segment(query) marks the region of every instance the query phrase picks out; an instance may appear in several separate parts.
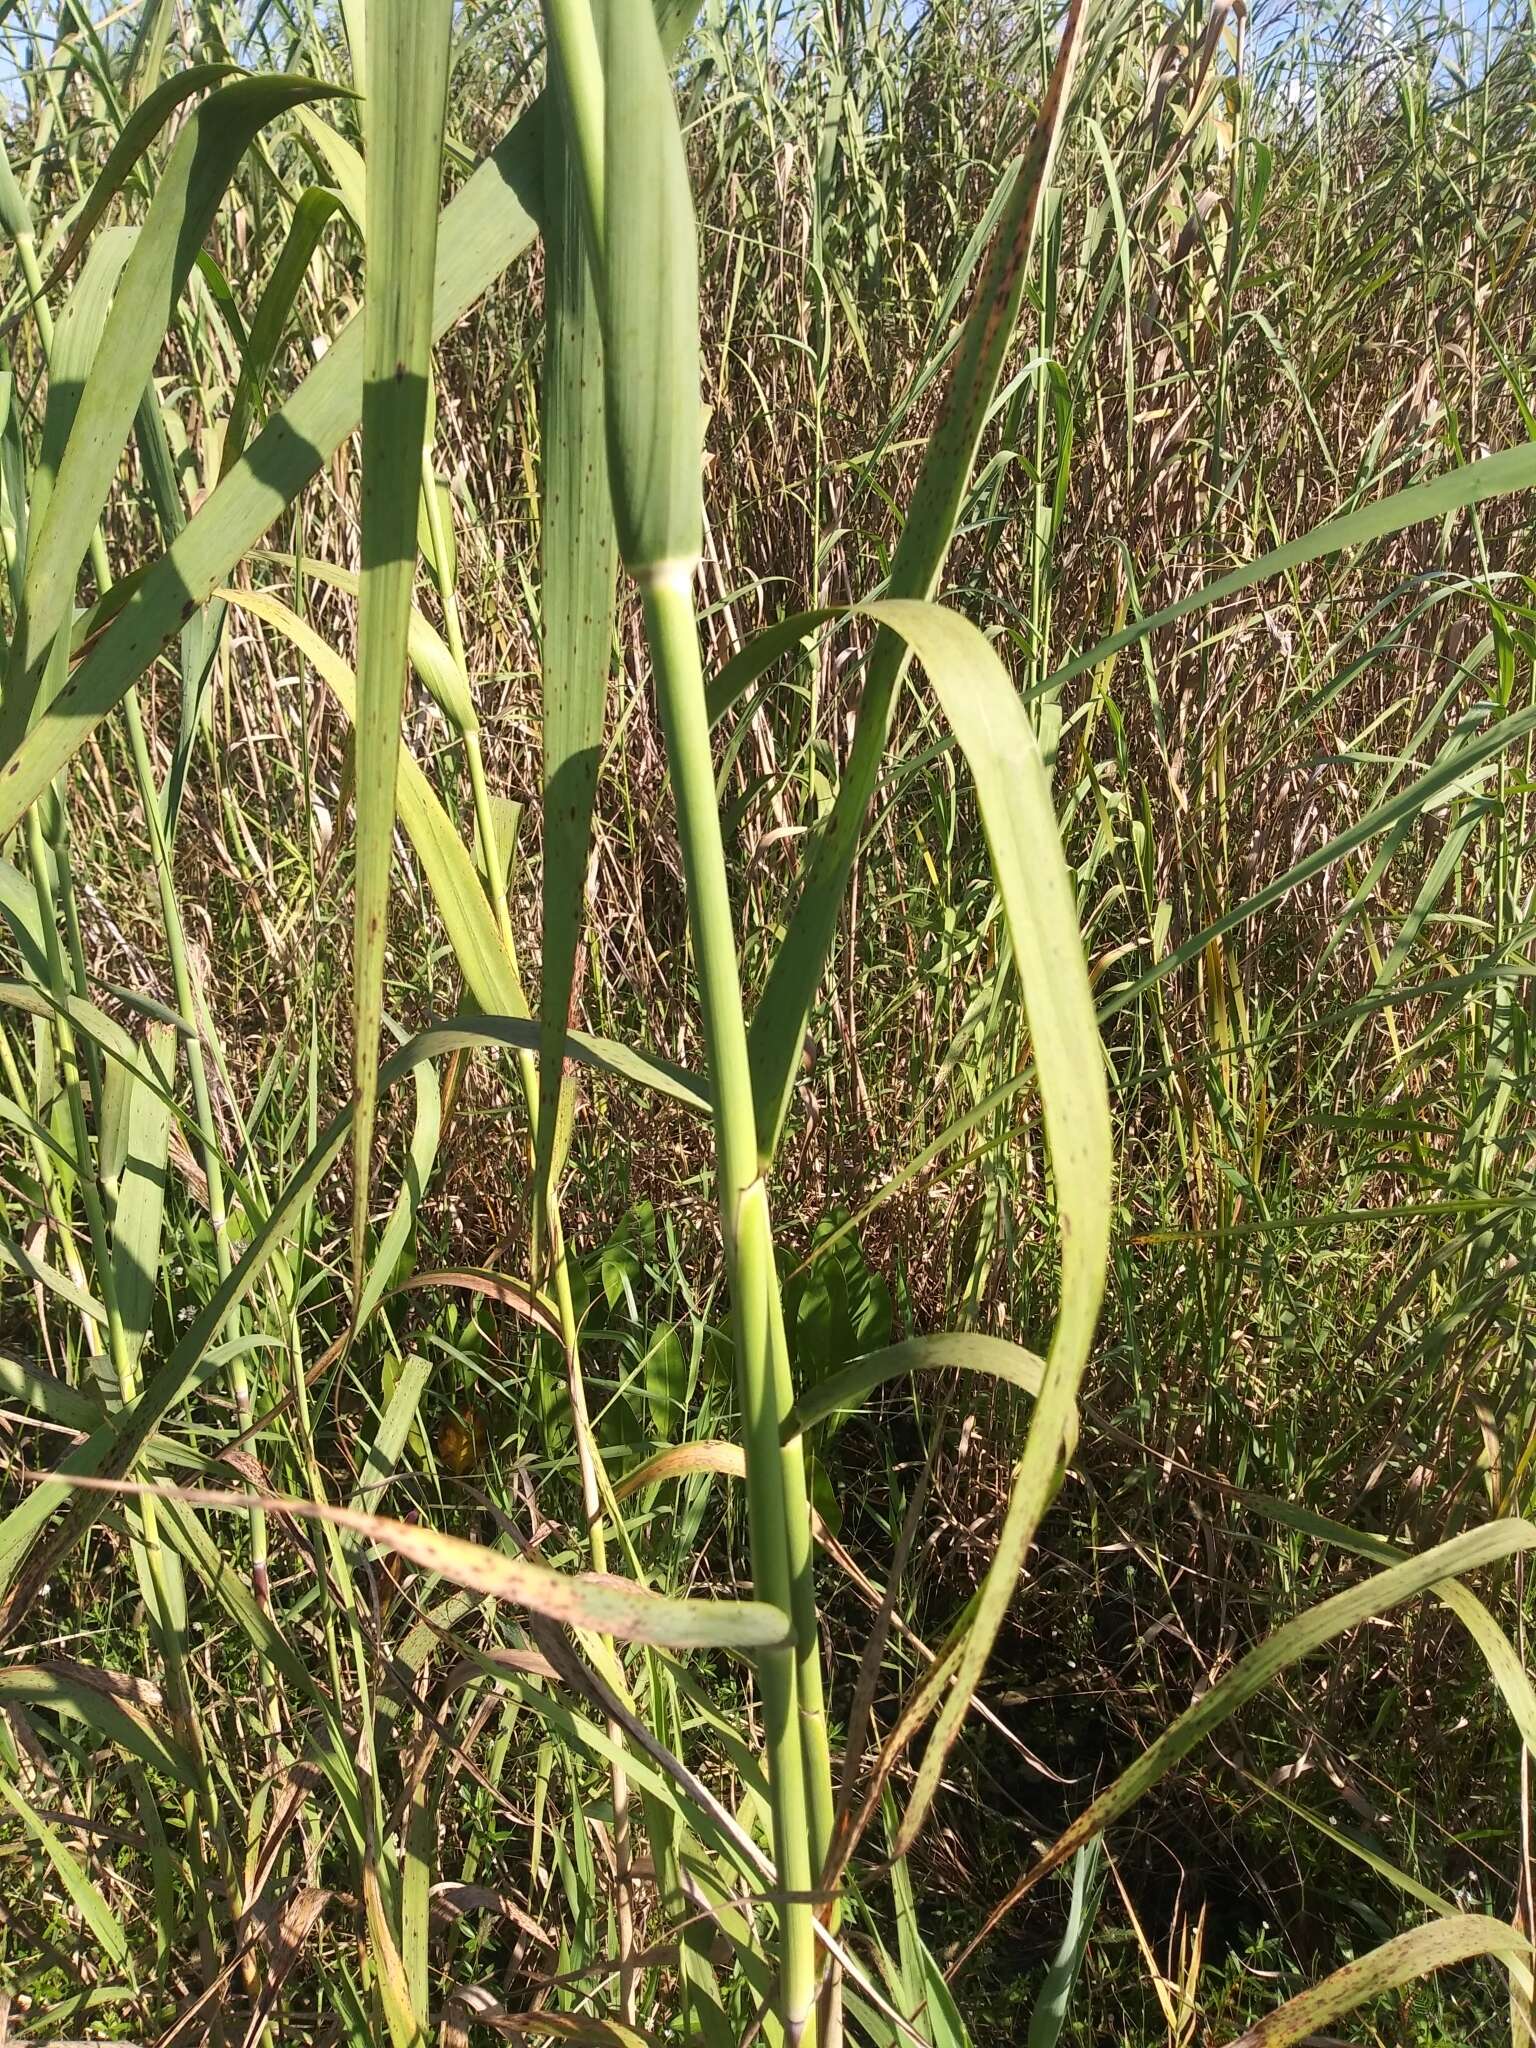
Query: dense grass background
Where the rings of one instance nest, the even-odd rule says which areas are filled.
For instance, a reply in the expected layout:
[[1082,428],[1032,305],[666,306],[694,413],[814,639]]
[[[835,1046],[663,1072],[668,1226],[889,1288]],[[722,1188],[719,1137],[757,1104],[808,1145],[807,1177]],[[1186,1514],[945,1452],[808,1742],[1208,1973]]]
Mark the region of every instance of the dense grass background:
[[[1521,497],[1275,579],[1140,643],[1059,691],[1037,688],[1076,651],[1326,516],[1531,435],[1532,50],[1521,23],[1464,34],[1453,23],[1372,9],[1253,22],[1140,1],[1105,11],[1065,127],[1027,286],[1025,318],[945,584],[1038,707],[1110,1057],[1119,1164],[1112,1286],[1068,1478],[933,1821],[892,1888],[869,1845],[868,1912],[897,1944],[906,1884],[929,1949],[951,1960],[1043,1844],[1198,1691],[1264,1633],[1358,1568],[1261,1496],[1417,1550],[1494,1515],[1519,1512],[1532,1490],[1532,894],[1529,744],[1498,754],[1392,829],[1312,859],[1531,693],[1533,558]],[[684,115],[700,223],[707,428],[706,658],[715,668],[780,613],[865,595],[882,577],[963,307],[981,227],[1027,136],[1055,25],[1007,0],[710,0],[685,67]],[[808,1048],[777,1188],[797,1369],[805,1381],[890,1338],[972,1325],[1040,1342],[1057,1282],[1029,1042],[967,779],[924,697],[906,698]],[[1437,1606],[1361,1630],[1290,1674],[1111,1834],[1103,1894],[1066,2039],[1224,2042],[1302,1984],[1422,1914],[1413,1885],[1508,1920],[1526,1896],[1520,1744],[1456,1622]],[[261,1871],[269,1901],[332,1892],[303,1931],[267,1930],[282,1966],[275,2039],[361,2038],[365,1908],[341,1863],[329,1793],[294,1773],[270,1676],[200,1591],[191,1661],[234,1878],[198,1894],[175,1799],[80,1719],[10,1701],[7,1757],[125,1930],[130,1958],[114,1964],[34,1832],[0,1819],[0,1987],[36,2036],[157,2037],[230,1968],[218,2024],[245,2038],[255,1978],[242,1983],[230,1895]],[[419,1421],[388,1502],[449,1527],[542,1529],[545,1556],[580,1550],[579,1482],[558,1344],[450,1276],[527,1267],[527,1183],[505,1063],[452,1063],[443,1075],[441,1140],[391,1297],[344,1359],[350,1181],[324,1184],[289,1268],[250,1303],[241,1333],[260,1429],[242,1447],[275,1490],[347,1498],[404,1360],[426,1360]],[[232,611],[210,689],[190,705],[186,645],[144,687],[156,779],[189,747],[174,869],[238,1250],[349,1072],[350,729],[288,645]],[[501,1622],[458,1616],[465,1642],[424,1666],[401,1754],[386,1759],[391,1814],[415,1760],[430,1779],[436,1879],[448,1887],[429,1934],[441,1985],[574,2009],[610,1947],[605,1772],[463,1654],[515,1638]],[[588,1076],[578,1098],[565,1236],[578,1259],[590,1397],[599,1444],[617,1473],[657,1442],[734,1431],[708,1150],[697,1124]],[[463,635],[525,961],[538,959],[538,334],[542,259],[513,271],[437,350],[436,470],[448,480]],[[900,1683],[986,1569],[1017,1444],[1021,1403],[943,1378],[891,1392],[815,1444],[816,1502],[841,1550],[823,1561],[834,1720],[841,1741],[871,1616],[896,1554],[905,1564],[874,1706],[887,1727]],[[98,40],[79,9],[4,9],[8,146],[49,269],[117,132],[154,77],[225,52],[256,66],[345,78],[344,10],[209,4],[116,9]],[[305,183],[346,188],[349,166],[289,116],[248,156],[155,369],[177,501],[131,457],[105,528],[117,575],[159,551],[218,476],[248,328]],[[669,795],[636,619],[626,614],[588,890],[576,1008],[585,1027],[696,1065],[692,969]],[[746,973],[759,986],[790,903],[789,878],[827,811],[849,740],[857,630],[809,645],[778,686],[747,701],[720,758]],[[105,1006],[176,1004],[152,853],[120,720],[102,726],[70,779],[69,833],[84,962]],[[20,1649],[117,1673],[120,1697],[147,1719],[157,1657],[120,1527],[109,1519],[53,1578]],[[390,1684],[387,1653],[407,1625],[382,1568],[360,1573],[353,1607],[313,1537],[273,1525],[271,1601],[337,1700]],[[535,10],[504,0],[464,10],[449,126],[464,164],[529,100],[543,70]],[[729,1483],[704,1473],[647,1494],[631,1537],[657,1584],[726,1587],[745,1556]],[[955,1993],[977,2043],[1017,2040],[1062,1933],[1065,1888],[1031,1895],[958,1975]],[[3,1145],[10,1348],[70,1375],[68,1299],[39,1288],[35,1158],[12,1116]],[[282,395],[362,294],[359,236],[344,204],[324,226],[255,417]],[[1357,2039],[1469,2043],[1504,2038],[1508,2002],[1490,1967],[1395,1994],[1360,2021]],[[460,976],[402,843],[385,1002],[402,1029],[453,1013]],[[151,1346],[212,1292],[219,1265],[205,1177],[178,1136]],[[267,547],[351,567],[359,561],[356,454],[346,445]],[[728,1800],[741,1672],[723,1661],[673,1704]],[[243,570],[355,652],[355,605],[290,563]],[[464,829],[474,809],[453,735],[423,693],[407,739]],[[0,1420],[8,1504],[60,1448],[22,1402]],[[51,1115],[41,1039],[7,1015],[6,1086],[22,1115]],[[43,376],[32,328],[9,329],[11,405],[32,436]],[[243,1431],[217,1381],[183,1441],[195,1467]],[[408,1101],[385,1115],[375,1206],[392,1201],[412,1128]],[[1521,1641],[1521,1578],[1486,1574],[1483,1595]],[[248,1571],[243,1522],[217,1518],[229,1571]],[[138,218],[162,141],[113,216]],[[355,140],[355,110],[330,102],[326,123]]]

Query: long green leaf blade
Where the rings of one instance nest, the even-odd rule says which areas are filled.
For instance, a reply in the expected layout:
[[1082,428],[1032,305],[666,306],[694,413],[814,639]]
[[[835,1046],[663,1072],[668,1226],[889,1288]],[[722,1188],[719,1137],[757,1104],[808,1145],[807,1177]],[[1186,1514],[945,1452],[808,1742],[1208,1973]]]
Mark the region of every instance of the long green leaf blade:
[[[979,279],[936,427],[921,469],[887,580],[888,595],[895,600],[926,600],[935,592],[950,548],[981,437],[1018,319],[1030,247],[1080,49],[1089,0],[1072,0],[1033,134]],[[776,1150],[809,1018],[863,831],[863,820],[878,777],[907,656],[901,636],[884,630],[872,650],[857,716],[853,744],[833,808],[802,881],[796,906],[753,1020],[749,1038],[760,1153],[766,1166]]]
[[452,14],[451,0],[376,0],[369,19],[368,51],[366,257],[362,426],[362,515],[356,780],[357,830],[353,975],[355,1125],[352,1253],[355,1293],[361,1294],[377,1089],[396,773],[416,557],[416,495],[425,428],[432,339],[433,283]]
[[581,184],[569,154],[563,122],[546,123],[546,301],[542,431],[543,841],[540,1015],[542,1030],[537,1127],[536,1185],[543,1203],[551,1200],[562,1083],[555,1047],[567,1030],[582,923],[593,809],[605,714],[616,582],[617,547],[607,480],[602,338],[582,223]]

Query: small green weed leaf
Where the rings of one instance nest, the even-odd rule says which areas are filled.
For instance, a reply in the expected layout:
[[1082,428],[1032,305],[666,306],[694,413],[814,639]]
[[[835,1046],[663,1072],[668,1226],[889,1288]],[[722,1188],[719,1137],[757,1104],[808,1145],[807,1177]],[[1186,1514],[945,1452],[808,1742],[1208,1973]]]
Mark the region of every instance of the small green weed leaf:
[[49,384],[37,465],[33,476],[29,507],[30,522],[41,530],[123,271],[136,242],[138,229],[124,226],[107,230],[97,241],[56,322],[49,360]]
[[669,1326],[656,1336],[645,1354],[644,1371],[647,1397],[655,1433],[664,1443],[679,1432],[685,1416],[689,1391],[688,1362],[677,1328]]

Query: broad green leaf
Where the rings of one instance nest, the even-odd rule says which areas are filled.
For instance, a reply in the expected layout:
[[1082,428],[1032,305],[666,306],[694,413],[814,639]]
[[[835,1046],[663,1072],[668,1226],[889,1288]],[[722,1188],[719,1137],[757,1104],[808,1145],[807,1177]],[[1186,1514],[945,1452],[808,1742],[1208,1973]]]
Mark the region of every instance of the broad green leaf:
[[412,2017],[420,2041],[429,2040],[430,2000],[430,1896],[437,1841],[437,1810],[436,1787],[424,1772],[412,1782],[403,1829],[403,1867],[400,1877],[401,1954]]
[[[543,1033],[537,1113],[536,1186],[542,1214],[552,1202],[560,1110],[569,1094],[552,1050],[570,1023],[611,655],[616,577],[616,545],[606,466],[602,339],[581,217],[580,182],[568,152],[563,122],[546,123],[546,295],[541,437],[543,839],[540,1016]],[[550,67],[558,66],[557,48],[551,44]]]
[[305,108],[298,111],[297,121],[301,137],[319,158],[334,182],[337,197],[362,236],[365,232],[366,204],[366,174],[363,157],[351,141],[311,109]]
[[396,777],[415,568],[417,482],[426,423],[438,202],[452,19],[451,0],[374,0],[369,20],[365,128],[367,150],[361,549],[356,776],[355,912],[353,962],[354,1089],[352,1258],[354,1293],[361,1296],[377,1091]]
[[[98,239],[55,324],[48,353],[48,395],[28,508],[29,531],[40,533],[46,529],[46,515],[121,275],[135,242],[138,230],[123,226],[107,231]],[[48,654],[41,690],[44,701],[56,691],[66,675],[69,651],[65,635],[60,632]],[[12,737],[18,735],[34,694],[29,687],[17,691]],[[4,744],[12,716],[9,698],[0,719],[0,744]]]
[[29,532],[27,493],[28,452],[23,436],[20,410],[14,372],[0,369],[0,544],[3,548],[6,585],[13,612],[19,605],[25,574]]
[[[146,570],[33,731],[0,770],[0,838],[4,837],[149,664],[330,458],[361,418],[363,379],[361,320],[354,318],[188,523],[164,557]],[[438,239],[438,272],[433,311],[433,336],[447,332],[534,239],[542,205],[542,98],[517,123],[445,210]],[[693,18],[692,0],[658,0],[665,47],[675,51]]]
[[[430,889],[471,992],[487,1012],[526,1018],[530,1013],[524,989],[505,948],[474,864],[426,777],[407,750],[399,750],[395,796],[399,817],[423,866]],[[226,600],[280,629],[311,664],[355,726],[357,715],[357,685],[349,667],[309,624],[269,592],[227,591]]]
[[[1016,328],[1034,232],[1080,47],[1087,0],[1073,0],[1029,144],[986,257],[895,552],[886,588],[895,600],[927,600],[937,589],[969,484],[976,453]],[[815,845],[789,926],[752,1021],[750,1043],[760,1153],[766,1167],[776,1150],[811,1011],[863,831],[863,822],[880,770],[908,651],[898,633],[880,632],[868,661],[851,748],[833,809]]]
[[18,1402],[66,1428],[89,1433],[103,1421],[102,1407],[91,1395],[23,1360],[0,1357],[0,1392],[6,1399]]
[[1336,1971],[1255,2024],[1230,2044],[1230,2048],[1294,2048],[1358,2007],[1440,1969],[1483,1955],[1498,1957],[1513,1972],[1520,1970],[1529,1978],[1533,1955],[1530,1938],[1517,1928],[1488,1916],[1461,1915],[1432,1921],[1396,1936]]
[[[702,527],[702,427],[698,348],[699,304],[695,224],[683,146],[663,44],[648,10],[633,0],[595,0],[593,11],[604,86],[603,164],[580,163],[590,229],[599,239],[592,256],[604,331],[606,415],[613,513],[625,566],[637,577],[668,568],[691,571],[700,554]],[[584,53],[561,43],[561,63],[571,81]]]
[[428,566],[444,585],[452,587],[458,583],[458,557],[453,493],[448,482],[434,473],[431,477],[431,499],[429,507],[427,478],[423,476],[421,499],[418,514],[418,548]]
[[10,1265],[32,1284],[42,1286],[55,1295],[78,1314],[88,1318],[104,1333],[108,1317],[103,1304],[58,1269],[11,1238],[8,1233],[0,1231],[0,1262]]
[[49,969],[45,947],[45,937],[35,887],[10,861],[0,858],[0,911],[30,982],[40,989],[46,989],[49,983]]
[[372,1836],[364,1848],[362,1883],[374,1979],[393,2048],[426,2048],[427,2037],[413,2008],[411,1987],[382,1895],[377,1869],[378,1843]]
[[214,92],[193,110],[177,139],[120,279],[44,516],[32,536],[21,618],[13,635],[3,725],[4,742],[14,748],[26,729],[43,662],[56,636],[68,623],[76,576],[105,501],[154,361],[191,266],[239,159],[260,127],[285,109],[333,90],[315,80],[273,77],[242,79]]

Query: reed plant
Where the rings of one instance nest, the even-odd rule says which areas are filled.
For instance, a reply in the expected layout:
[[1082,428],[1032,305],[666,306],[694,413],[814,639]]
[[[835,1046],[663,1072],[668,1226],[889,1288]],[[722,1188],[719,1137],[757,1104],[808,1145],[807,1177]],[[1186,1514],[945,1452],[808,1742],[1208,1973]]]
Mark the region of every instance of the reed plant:
[[[10,251],[0,465],[9,649],[0,700],[0,882],[8,1452],[0,1545],[0,1791],[36,1895],[0,1933],[0,1994],[23,2033],[267,2039],[958,2043],[992,2036],[961,1972],[1018,1915],[1049,1935],[996,2037],[1104,2039],[1087,1958],[1114,1879],[1156,2006],[1148,2037],[1193,2042],[1214,2002],[1203,1909],[1160,1957],[1115,1845],[1230,1719],[1431,1604],[1512,1787],[1536,1732],[1521,1627],[1530,1443],[1523,1257],[1530,649],[1525,245],[1506,159],[1529,125],[1517,34],[1458,73],[1465,43],[1244,46],[1245,17],[1076,0],[1065,11],[563,0],[456,15],[448,0],[35,10],[6,19],[19,84],[0,193]],[[1107,1453],[1150,1495],[1178,1471],[1269,1531],[1283,1586],[1133,1730],[1103,1725],[1093,1794],[1009,1836],[1011,1867],[939,1915],[936,1842],[985,1834],[977,1743],[1058,1784],[987,1690],[1061,1633],[1045,1559],[1069,1539],[1098,1560]],[[1393,1229],[1408,1212],[1462,1234],[1422,1253],[1440,1364],[1483,1346],[1470,1463],[1437,1434],[1411,1499],[1454,1464],[1438,1517],[1359,1513],[1421,1421],[1394,1408],[1376,1470],[1349,1494],[1276,1387],[1232,1391],[1232,1344],[1248,1288],[1298,1319],[1285,1231]],[[1417,1918],[1342,1944],[1268,2013],[1239,1985],[1223,2039],[1275,2048],[1476,1957],[1501,1966],[1515,2041],[1531,2026],[1531,1904],[1443,1888],[1297,1807]],[[1404,1132],[1390,1171],[1336,1162],[1323,1218],[1286,1221],[1319,1120]],[[926,1209],[899,1316],[860,1236],[962,1160],[967,1206]],[[1362,320],[1387,278],[1440,304],[1410,378]],[[1300,744],[1348,705],[1353,722],[1280,838]],[[1375,376],[1389,396],[1347,461],[1322,414]],[[1404,192],[1396,149],[1419,179],[1408,245],[1376,231]],[[1419,1298],[1384,1279],[1371,1298],[1375,1346]],[[1199,1421],[1157,1460],[1138,1437],[1171,1407]],[[1377,703],[1380,670],[1424,645],[1423,679]],[[1458,1111],[1440,1131],[1392,1108],[1437,1087]],[[1325,252],[1306,208],[1322,193],[1352,228]],[[939,1501],[961,1583],[918,1540]],[[1250,1781],[1288,1812],[1301,1762]],[[1154,1364],[1143,1335],[1159,1287],[1172,1297]],[[1346,962],[1365,992],[1320,1006]],[[634,914],[607,903],[627,856]]]

